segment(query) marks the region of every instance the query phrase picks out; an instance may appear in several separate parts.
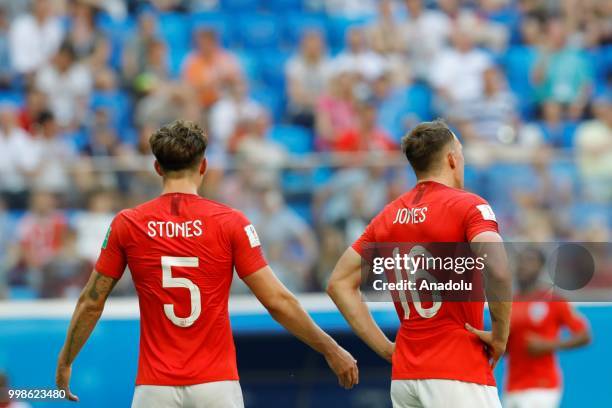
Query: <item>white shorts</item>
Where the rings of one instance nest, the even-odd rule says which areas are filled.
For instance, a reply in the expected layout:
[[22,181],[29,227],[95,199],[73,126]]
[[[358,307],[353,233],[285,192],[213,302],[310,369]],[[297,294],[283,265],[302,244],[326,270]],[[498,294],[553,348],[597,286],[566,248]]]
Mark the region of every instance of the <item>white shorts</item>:
[[391,399],[394,408],[445,408],[449,407],[458,408],[502,408],[496,387],[454,380],[438,379],[424,379],[422,380],[393,380],[391,384]]
[[561,390],[557,389],[530,389],[522,391],[512,392],[504,394],[504,408],[558,408],[561,400]]
[[186,386],[168,386],[142,385],[136,386],[131,407],[134,408],[244,408],[244,404],[240,385],[238,381],[219,381]]

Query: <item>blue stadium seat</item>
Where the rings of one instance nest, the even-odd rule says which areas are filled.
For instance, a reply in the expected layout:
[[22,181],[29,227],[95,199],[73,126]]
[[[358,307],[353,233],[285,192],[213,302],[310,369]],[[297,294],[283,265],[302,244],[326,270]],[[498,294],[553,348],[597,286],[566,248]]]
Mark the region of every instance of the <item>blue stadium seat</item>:
[[9,299],[14,300],[32,300],[38,298],[38,294],[33,288],[25,286],[10,286],[8,295]]
[[223,13],[213,12],[202,12],[198,13],[195,13],[190,16],[190,28],[192,33],[198,29],[209,29],[215,31],[220,39],[225,45],[229,45],[235,42],[234,34],[230,27],[232,26],[228,23],[229,19],[227,15]]
[[184,14],[171,12],[173,13],[163,13],[158,16],[158,25],[161,37],[162,37],[171,50],[178,48],[187,49],[191,41],[189,20],[187,18]]
[[274,13],[289,12],[298,12],[302,11],[303,7],[303,0],[262,0],[263,6],[269,11]]
[[572,224],[579,228],[596,225],[612,226],[612,209],[609,205],[602,203],[581,202],[573,205],[570,210],[570,217]]
[[0,105],[5,104],[14,105],[18,107],[23,106],[25,102],[25,98],[23,92],[19,92],[11,91],[0,90]]
[[100,13],[97,17],[96,24],[109,41],[111,48],[110,62],[113,67],[117,68],[121,66],[121,61],[123,54],[123,46],[134,34],[137,30],[137,24],[135,19],[131,16],[121,20],[116,20],[105,13]]
[[312,225],[313,221],[312,211],[310,203],[308,200],[289,200],[287,203],[290,208],[298,215],[308,223]]
[[575,162],[568,160],[554,160],[550,165],[550,171],[556,184],[557,183],[560,185],[569,185],[575,194],[579,194],[579,190],[580,186],[579,184],[580,178],[578,169]]
[[535,175],[532,167],[526,164],[500,163],[495,164],[484,170],[486,177],[486,190],[485,198],[494,203],[501,206],[508,205],[512,205],[514,193],[519,191],[524,192],[532,192],[538,187],[537,184],[538,179]]
[[325,16],[314,14],[289,14],[285,20],[284,34],[287,42],[292,45],[297,45],[305,32],[309,30],[316,30],[322,33],[323,37],[327,40],[327,28]]
[[371,19],[366,17],[352,18],[335,16],[328,19],[328,27],[329,39],[332,50],[337,51],[343,48],[345,40],[345,35],[348,29],[352,27],[361,26],[368,22]]
[[105,110],[109,115],[112,123],[120,138],[123,136],[123,130],[131,127],[132,108],[130,99],[127,93],[123,91],[118,91],[104,92],[98,91],[93,93],[90,99],[90,110],[95,111],[101,109]]
[[231,12],[235,13],[237,12],[241,13],[248,12],[254,12],[260,5],[260,0],[221,0],[220,3],[222,9]]
[[264,84],[272,88],[276,88],[283,91],[285,84],[285,65],[290,55],[286,53],[273,50],[270,51],[264,52],[258,54],[258,61],[261,78]]
[[279,45],[281,34],[279,20],[275,17],[271,15],[243,15],[238,22],[238,29],[241,44],[245,47],[250,48],[272,48]]
[[535,107],[533,86],[531,80],[531,73],[536,60],[536,50],[526,46],[511,46],[503,58],[503,63],[509,84],[511,90],[517,94],[518,99],[523,116],[529,118],[533,117]]
[[314,136],[310,130],[298,126],[284,125],[275,125],[270,131],[269,135],[270,139],[284,145],[288,151],[294,154],[305,154],[313,151],[313,146]]
[[261,75],[260,68],[257,57],[252,53],[251,53],[246,50],[238,50],[235,54],[239,60],[241,66],[243,70],[250,83],[259,83],[261,79]]
[[262,86],[264,87],[255,87],[251,91],[251,97],[266,107],[270,112],[275,122],[281,121],[284,113],[284,89],[273,88]]

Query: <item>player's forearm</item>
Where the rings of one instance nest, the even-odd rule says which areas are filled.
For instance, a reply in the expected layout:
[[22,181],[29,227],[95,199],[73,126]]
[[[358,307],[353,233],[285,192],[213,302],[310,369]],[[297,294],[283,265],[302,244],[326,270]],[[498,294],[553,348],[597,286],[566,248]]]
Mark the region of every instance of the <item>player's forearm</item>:
[[376,323],[362,299],[358,288],[344,287],[340,284],[332,282],[331,281],[327,288],[327,292],[338,308],[353,330],[372,350],[385,359],[390,361],[393,351],[393,343],[389,340]]
[[491,329],[493,340],[505,344],[508,339],[510,328],[511,302],[489,302],[488,305],[491,318]]
[[576,348],[581,347],[587,345],[591,342],[591,337],[589,331],[585,329],[585,331],[572,336],[568,339],[559,341],[556,349],[561,350],[567,350]]
[[330,336],[317,326],[292,293],[288,292],[279,297],[277,301],[271,304],[266,306],[271,316],[287,330],[303,342],[318,352],[324,355],[331,352],[337,345],[335,341]]
[[82,295],[77,305],[70,324],[65,342],[60,354],[58,361],[58,365],[70,366],[73,362],[92,332],[102,314],[103,308],[96,304],[92,304]]
[[58,366],[70,366],[89,337],[100,317],[103,311],[105,302],[115,285],[117,280],[101,274],[94,270],[91,275],[79,298],[70,323],[66,339],[58,360]]

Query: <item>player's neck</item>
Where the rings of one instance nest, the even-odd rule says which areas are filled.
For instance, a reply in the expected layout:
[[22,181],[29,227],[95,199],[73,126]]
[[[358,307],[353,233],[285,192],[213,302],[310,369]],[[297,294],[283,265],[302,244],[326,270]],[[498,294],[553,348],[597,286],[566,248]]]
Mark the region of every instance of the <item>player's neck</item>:
[[185,178],[180,178],[178,179],[165,179],[163,185],[162,194],[176,193],[191,194],[198,195],[198,187],[196,183],[189,179]]
[[438,175],[429,175],[425,176],[422,176],[417,179],[417,183],[430,182],[434,182],[445,185],[446,186],[454,188],[457,188],[455,184],[454,178],[452,176]]

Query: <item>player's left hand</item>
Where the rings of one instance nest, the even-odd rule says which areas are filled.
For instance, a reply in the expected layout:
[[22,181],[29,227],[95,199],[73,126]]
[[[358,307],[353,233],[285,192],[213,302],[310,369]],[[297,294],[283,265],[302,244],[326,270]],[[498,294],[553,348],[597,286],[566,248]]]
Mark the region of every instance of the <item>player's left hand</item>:
[[70,392],[69,386],[71,374],[71,366],[62,365],[58,365],[56,372],[56,383],[58,390],[65,390],[66,399],[74,402],[78,402],[79,398],[75,395]]
[[489,356],[491,364],[491,368],[494,369],[498,362],[505,352],[506,346],[506,342],[496,341],[491,331],[486,331],[477,329],[465,322],[465,328],[471,333],[476,335],[486,346]]
[[552,340],[546,339],[534,333],[530,333],[527,337],[527,350],[530,355],[535,356],[540,356],[548,354],[554,351],[556,347],[556,342]]

